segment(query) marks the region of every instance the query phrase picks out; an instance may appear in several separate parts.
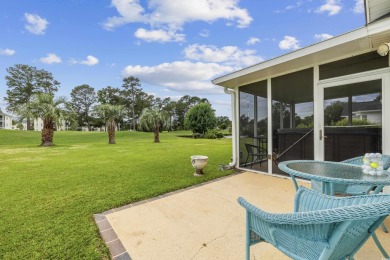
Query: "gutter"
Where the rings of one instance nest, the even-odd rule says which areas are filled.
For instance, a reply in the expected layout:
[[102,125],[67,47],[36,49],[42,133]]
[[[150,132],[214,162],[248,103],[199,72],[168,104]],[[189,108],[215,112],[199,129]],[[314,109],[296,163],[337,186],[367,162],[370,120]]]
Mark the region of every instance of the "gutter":
[[231,90],[226,87],[225,86],[224,91],[225,93],[231,95],[232,113],[232,160],[229,164],[230,167],[232,168],[236,166],[237,161],[236,154],[237,154],[236,135],[237,130],[236,127],[236,118],[235,99],[235,94],[234,90]]

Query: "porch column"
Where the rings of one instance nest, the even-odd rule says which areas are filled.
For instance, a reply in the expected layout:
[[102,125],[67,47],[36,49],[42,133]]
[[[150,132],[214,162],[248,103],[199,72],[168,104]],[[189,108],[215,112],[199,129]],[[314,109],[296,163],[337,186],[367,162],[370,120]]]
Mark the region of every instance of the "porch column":
[[313,134],[314,140],[314,160],[324,160],[325,157],[324,152],[324,138],[320,139],[320,131],[322,131],[322,135],[324,135],[324,124],[323,126],[324,118],[324,95],[323,88],[318,85],[319,81],[319,66],[316,64],[313,68],[313,92],[314,98],[313,96],[314,114],[314,127],[313,125],[314,130]]
[[272,123],[272,107],[271,78],[268,78],[267,81],[267,128],[268,126],[267,133],[268,138],[267,141],[267,145],[268,153],[267,151],[268,157],[268,164],[267,162],[268,168],[268,173],[272,174],[272,161],[273,143],[272,141],[273,137],[272,128],[273,130]]
[[348,125],[351,126],[352,126],[352,113],[353,115],[352,111],[353,113],[352,108],[352,95],[349,95],[348,98]]

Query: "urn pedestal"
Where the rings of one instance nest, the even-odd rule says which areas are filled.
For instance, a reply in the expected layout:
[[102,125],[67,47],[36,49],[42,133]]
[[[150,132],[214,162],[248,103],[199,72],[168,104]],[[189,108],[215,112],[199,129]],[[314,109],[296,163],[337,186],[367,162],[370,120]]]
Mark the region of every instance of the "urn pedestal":
[[194,176],[202,176],[204,175],[203,170],[206,167],[208,159],[208,156],[198,155],[193,155],[195,156],[191,156],[191,161],[192,165],[195,169],[196,170],[194,174]]

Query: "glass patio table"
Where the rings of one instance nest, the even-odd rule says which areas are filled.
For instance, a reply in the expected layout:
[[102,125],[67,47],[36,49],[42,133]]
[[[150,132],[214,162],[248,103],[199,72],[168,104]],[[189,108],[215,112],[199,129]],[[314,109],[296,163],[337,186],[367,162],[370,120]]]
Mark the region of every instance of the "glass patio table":
[[[296,190],[298,189],[298,185],[296,181],[295,177],[299,177],[322,182],[322,192],[329,195],[334,195],[334,184],[357,185],[377,186],[375,187],[374,194],[380,193],[384,186],[390,185],[390,173],[385,171],[383,175],[369,175],[363,173],[361,166],[338,162],[306,160],[292,160],[282,162],[278,164],[279,169],[291,176]],[[372,236],[378,248],[386,259],[390,257],[389,256],[380,243],[374,231]],[[382,222],[382,227],[385,232],[387,231]]]
[[330,195],[334,195],[334,184],[355,185],[377,186],[374,192],[375,194],[380,192],[384,186],[390,185],[390,173],[385,171],[383,175],[373,175],[363,174],[361,166],[338,162],[306,160],[293,160],[291,161],[285,161],[278,164],[279,169],[290,175],[294,183],[295,188],[298,189],[298,186],[295,177],[299,177],[322,182],[323,193]]

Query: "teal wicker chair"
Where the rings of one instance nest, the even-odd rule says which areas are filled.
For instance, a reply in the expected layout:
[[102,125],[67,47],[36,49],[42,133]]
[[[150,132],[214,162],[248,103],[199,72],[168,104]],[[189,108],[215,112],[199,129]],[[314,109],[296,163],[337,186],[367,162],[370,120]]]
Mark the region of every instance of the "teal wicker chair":
[[[390,195],[369,195],[345,197],[339,197],[329,196],[300,186],[295,197],[294,213],[276,214],[268,213],[249,203],[244,198],[238,198],[238,203],[246,209],[246,260],[250,259],[250,246],[260,242],[268,242],[288,256],[294,259],[353,259],[354,255],[358,251],[371,235],[378,242],[374,232],[390,212]],[[382,247],[380,249],[385,258],[389,257]]]
[[[336,194],[357,195],[362,195],[367,194],[372,190],[373,186],[361,185],[349,185],[337,184],[334,186],[334,190]],[[342,161],[340,162],[356,165],[362,165],[363,163],[363,156],[353,158]],[[319,191],[322,191],[322,183],[323,182],[311,180],[311,185],[312,189]],[[390,167],[390,156],[388,155],[382,155],[382,159],[384,162],[383,168],[386,170]]]

